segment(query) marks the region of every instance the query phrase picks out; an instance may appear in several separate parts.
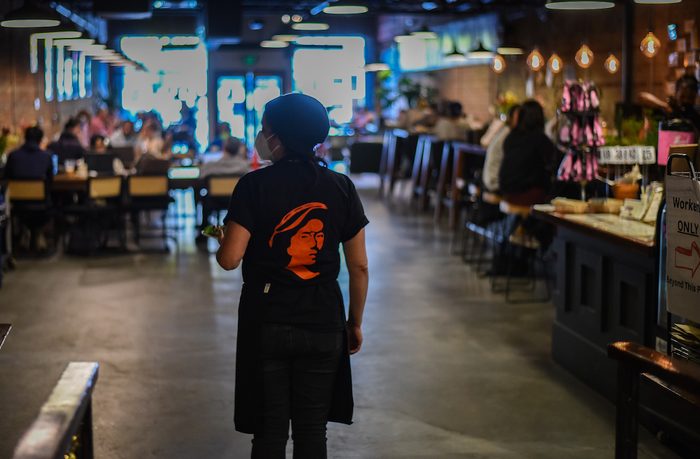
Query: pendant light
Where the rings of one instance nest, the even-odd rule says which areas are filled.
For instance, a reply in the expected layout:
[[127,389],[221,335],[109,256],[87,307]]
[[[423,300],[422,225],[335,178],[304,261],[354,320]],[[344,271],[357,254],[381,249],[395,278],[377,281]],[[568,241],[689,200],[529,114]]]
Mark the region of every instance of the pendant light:
[[645,56],[649,58],[654,57],[658,53],[660,45],[660,41],[650,30],[640,43],[640,49]]
[[0,26],[8,28],[43,28],[60,26],[61,20],[61,16],[52,9],[44,8],[39,6],[31,0],[26,0],[22,7],[8,12],[0,23]]
[[577,52],[575,56],[575,60],[580,67],[585,69],[589,68],[592,64],[594,59],[594,55],[591,49],[584,43]]
[[543,67],[545,63],[544,57],[536,47],[528,56],[526,61],[527,65],[532,71],[536,72],[540,71]]
[[456,46],[453,45],[452,51],[444,55],[444,61],[448,63],[461,63],[466,61],[466,55],[457,50]]
[[604,67],[610,74],[614,74],[618,72],[620,67],[620,62],[618,58],[613,54],[611,53],[607,58],[604,63]]
[[640,4],[669,4],[680,3],[683,1],[681,0],[634,0],[635,3]]
[[363,69],[367,72],[373,72],[386,71],[390,70],[389,64],[378,62],[376,63],[372,63],[366,64]]
[[305,22],[297,23],[292,25],[292,29],[299,31],[324,31],[330,28],[329,24],[325,23]]
[[504,72],[506,68],[506,62],[504,58],[504,57],[499,54],[496,54],[492,62],[491,67],[493,71],[497,74],[500,74]]
[[438,37],[437,33],[431,31],[428,27],[424,25],[422,28],[417,31],[411,32],[411,35],[418,38],[429,39],[435,39]]
[[473,50],[468,53],[468,57],[472,59],[489,59],[493,57],[494,53],[484,47],[480,40],[477,47]]
[[588,0],[548,0],[545,6],[549,9],[558,10],[588,10],[605,9],[614,7],[615,5],[614,1]]
[[407,31],[404,31],[403,33],[394,37],[394,41],[398,43],[400,42],[414,37],[414,35],[413,35]]
[[289,46],[289,42],[284,41],[270,40],[264,40],[260,42],[260,47],[265,48],[269,48],[276,49],[285,48]]
[[497,53],[503,56],[506,55],[520,55],[524,54],[524,53],[523,49],[519,47],[507,46],[497,47]]
[[337,2],[337,3],[326,6],[322,11],[327,14],[338,15],[348,15],[363,14],[368,12],[368,7],[360,2]]
[[561,57],[557,55],[559,54],[553,53],[549,59],[547,64],[550,71],[554,74],[559,74],[563,69],[563,62],[561,58]]

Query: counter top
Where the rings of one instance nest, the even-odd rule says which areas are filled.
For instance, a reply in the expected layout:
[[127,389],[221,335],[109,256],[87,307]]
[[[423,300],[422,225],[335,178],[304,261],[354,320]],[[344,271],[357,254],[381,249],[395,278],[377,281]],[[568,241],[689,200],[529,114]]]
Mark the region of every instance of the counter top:
[[653,249],[655,245],[655,226],[637,221],[622,218],[618,215],[608,214],[565,214],[554,212],[548,212],[540,210],[533,210],[533,216],[553,224],[565,226],[569,228],[583,230],[591,234],[601,236],[627,246],[644,249]]

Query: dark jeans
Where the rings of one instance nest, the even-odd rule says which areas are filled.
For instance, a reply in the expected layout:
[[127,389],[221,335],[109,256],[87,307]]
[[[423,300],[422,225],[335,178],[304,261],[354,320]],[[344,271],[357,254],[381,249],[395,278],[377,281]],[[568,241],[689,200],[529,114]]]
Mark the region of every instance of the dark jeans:
[[286,325],[270,325],[263,326],[262,339],[263,377],[263,423],[253,439],[252,458],[285,458],[285,451],[291,418],[295,459],[326,459],[326,425],[332,397],[333,387],[342,352],[343,331],[331,332],[317,332]]

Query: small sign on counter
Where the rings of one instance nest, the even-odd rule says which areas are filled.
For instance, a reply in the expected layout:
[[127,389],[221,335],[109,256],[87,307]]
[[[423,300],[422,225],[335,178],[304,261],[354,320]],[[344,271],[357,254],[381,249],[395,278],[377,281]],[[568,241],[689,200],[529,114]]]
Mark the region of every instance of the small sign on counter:
[[599,163],[602,164],[622,165],[647,164],[656,164],[656,149],[652,146],[636,145],[638,146],[603,146],[598,149],[600,156]]

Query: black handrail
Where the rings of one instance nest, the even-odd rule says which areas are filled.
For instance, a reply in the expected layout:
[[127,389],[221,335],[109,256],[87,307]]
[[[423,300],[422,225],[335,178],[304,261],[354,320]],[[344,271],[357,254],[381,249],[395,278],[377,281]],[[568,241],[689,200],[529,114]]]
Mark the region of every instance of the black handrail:
[[688,361],[668,356],[639,344],[630,342],[618,342],[608,345],[608,356],[618,362],[616,433],[615,459],[637,459],[638,407],[640,377],[641,373],[649,374],[657,377],[663,381],[695,394],[700,394],[700,366]]
[[[12,327],[11,324],[8,324],[0,323],[0,347],[1,349],[3,345],[5,340],[9,333]],[[0,269],[1,271],[2,267],[0,264]]]
[[75,457],[79,459],[93,459],[92,418],[92,392],[97,381],[99,365],[95,362],[71,362],[67,366],[48,399],[42,407],[38,416],[34,422],[21,438],[14,452],[13,459],[62,459],[66,457]]

